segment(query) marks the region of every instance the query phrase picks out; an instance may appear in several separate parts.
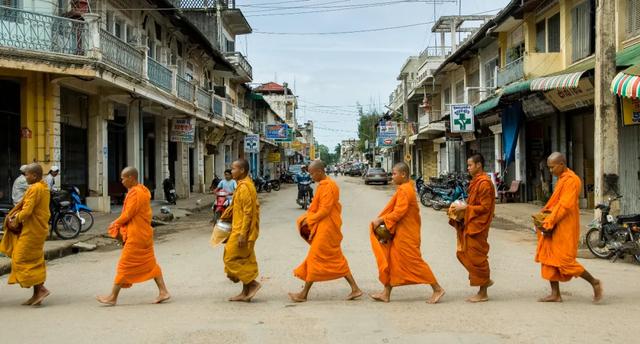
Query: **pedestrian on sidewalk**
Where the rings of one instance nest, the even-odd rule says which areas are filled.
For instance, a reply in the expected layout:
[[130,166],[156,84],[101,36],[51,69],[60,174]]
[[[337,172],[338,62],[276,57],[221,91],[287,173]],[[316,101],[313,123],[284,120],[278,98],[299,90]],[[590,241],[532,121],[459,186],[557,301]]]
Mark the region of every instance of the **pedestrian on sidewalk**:
[[560,291],[559,282],[567,282],[576,277],[580,277],[590,283],[594,292],[593,301],[597,303],[601,300],[603,293],[601,281],[592,276],[583,266],[576,261],[580,231],[579,198],[581,190],[581,182],[579,177],[570,169],[566,165],[566,157],[558,151],[550,155],[547,160],[547,165],[551,173],[558,178],[553,194],[541,212],[547,214],[541,222],[536,224],[538,240],[535,261],[541,263],[541,272],[542,278],[550,282],[551,294],[538,300],[542,302],[562,302]]
[[[392,179],[397,188],[396,192],[377,218],[371,224],[371,231],[370,236],[372,248],[378,265],[379,279],[384,286],[384,291],[370,296],[376,301],[389,302],[392,288],[399,286],[417,284],[427,284],[432,287],[433,293],[427,302],[433,304],[437,303],[445,293],[444,289],[439,285],[428,264],[423,260],[420,249],[421,241],[421,220],[414,183],[410,179],[409,166],[402,161],[393,167]],[[393,238],[387,243],[380,243],[373,230],[383,224],[393,234]]]
[[5,231],[0,246],[0,251],[11,258],[11,273],[8,279],[9,284],[19,283],[22,288],[33,288],[33,296],[22,304],[26,305],[39,306],[51,292],[44,286],[46,278],[46,270],[44,254],[44,245],[49,232],[49,224],[50,212],[49,208],[50,194],[47,184],[43,180],[43,171],[41,166],[35,162],[26,166],[24,171],[26,180],[29,186],[23,198],[11,211],[5,219],[4,227]]
[[14,181],[12,188],[12,200],[14,206],[18,204],[23,198],[26,191],[28,187],[28,183],[25,176],[25,172],[28,165],[22,165],[20,168],[20,174]]
[[110,236],[122,240],[123,246],[111,294],[97,297],[97,301],[103,304],[111,306],[116,305],[119,293],[122,288],[130,288],[133,283],[140,283],[154,278],[160,293],[152,303],[158,304],[171,299],[165,284],[160,266],[157,264],[154,251],[153,230],[151,226],[152,212],[150,200],[151,196],[150,191],[143,185],[138,183],[139,174],[135,167],[126,167],[121,173],[121,182],[128,190],[120,216],[110,224],[108,231]]
[[57,177],[59,173],[59,167],[57,166],[52,166],[47,174],[44,179],[47,185],[48,185],[49,191],[54,192],[52,191],[57,191],[57,189],[55,185],[55,177]]
[[454,219],[449,219],[449,224],[457,230],[457,258],[469,273],[470,286],[479,287],[477,295],[466,298],[469,303],[484,302],[489,300],[487,289],[495,283],[490,279],[490,268],[488,260],[489,247],[488,240],[489,229],[494,216],[495,208],[495,189],[490,177],[484,172],[485,160],[481,154],[474,154],[467,161],[467,169],[472,178],[469,187],[468,199],[466,203],[456,203],[452,204],[449,211],[455,213],[464,212],[464,217],[461,222]]
[[343,254],[341,247],[341,242],[343,238],[341,231],[342,221],[341,215],[342,209],[339,199],[340,190],[335,182],[325,174],[325,164],[319,160],[314,160],[309,167],[309,172],[312,179],[318,183],[317,193],[309,207],[307,213],[298,218],[297,223],[298,228],[308,227],[308,240],[310,247],[306,259],[294,271],[294,275],[305,282],[303,290],[297,293],[289,293],[290,299],[295,302],[307,302],[308,293],[314,282],[327,281],[345,277],[351,288],[351,292],[345,300],[355,300],[363,294],[353,277],[346,259]]
[[234,283],[242,282],[243,288],[239,294],[230,298],[229,301],[235,301],[250,302],[262,286],[257,280],[258,274],[258,266],[255,251],[255,244],[259,234],[259,205],[256,188],[249,176],[250,166],[246,160],[241,159],[232,163],[231,174],[237,183],[237,187],[231,204],[221,216],[221,220],[233,223],[230,235],[225,246],[223,258],[226,276]]

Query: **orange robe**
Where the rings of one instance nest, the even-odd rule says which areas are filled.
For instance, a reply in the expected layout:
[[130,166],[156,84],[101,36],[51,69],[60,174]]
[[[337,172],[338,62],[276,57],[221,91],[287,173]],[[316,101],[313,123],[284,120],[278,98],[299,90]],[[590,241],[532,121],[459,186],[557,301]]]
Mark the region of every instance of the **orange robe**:
[[490,280],[490,269],[488,261],[489,244],[487,240],[490,226],[494,216],[495,206],[495,190],[491,180],[484,172],[472,179],[469,188],[469,196],[467,202],[467,208],[465,212],[464,221],[461,223],[452,219],[448,221],[457,231],[457,257],[464,267],[469,271],[470,286],[484,286],[488,284]]
[[157,264],[154,252],[153,231],[151,226],[152,212],[150,204],[151,193],[142,183],[130,188],[126,196],[121,214],[109,228],[109,234],[113,237],[121,236],[124,243],[114,283],[128,289],[134,283],[139,283],[162,276],[161,267]]
[[[232,203],[225,211],[221,217],[222,220],[232,222],[232,228],[230,236],[225,246],[223,258],[225,268],[225,272],[228,278],[235,283],[240,281],[244,284],[248,284],[257,278],[259,273],[257,261],[255,253],[255,243],[259,235],[259,204],[254,183],[249,177],[247,177],[239,181],[233,197]],[[247,245],[243,248],[238,247],[238,237],[242,234],[247,240]]]
[[421,219],[414,184],[410,181],[399,186],[395,194],[379,215],[384,221],[385,226],[395,236],[388,244],[381,244],[375,236],[371,227],[370,239],[372,247],[378,266],[380,282],[385,285],[396,286],[415,284],[432,284],[437,282],[428,264],[422,259],[420,247],[421,243]]
[[566,282],[575,277],[580,276],[585,270],[583,266],[576,261],[580,228],[580,223],[578,200],[581,188],[580,178],[571,170],[567,168],[560,176],[553,193],[543,210],[550,210],[551,214],[547,216],[543,224],[546,229],[555,228],[550,236],[546,236],[538,232],[538,243],[535,261],[541,263],[542,276],[545,280]]
[[[8,279],[9,284],[19,283],[21,287],[28,288],[45,283],[46,277],[46,271],[44,253],[44,245],[49,232],[49,224],[50,212],[49,208],[50,194],[47,184],[43,181],[39,181],[28,188],[22,200],[12,209],[12,213],[17,212],[17,221],[23,225],[21,233],[17,235],[6,228],[0,246],[0,251],[11,258],[11,273]],[[6,218],[4,225],[8,224],[8,218]]]
[[314,282],[332,280],[350,275],[350,269],[341,249],[341,242],[343,237],[341,231],[341,205],[339,201],[339,188],[333,180],[328,177],[318,183],[316,194],[306,214],[297,219],[299,224],[305,217],[310,230],[310,248],[304,262],[294,270],[294,275],[306,282]]

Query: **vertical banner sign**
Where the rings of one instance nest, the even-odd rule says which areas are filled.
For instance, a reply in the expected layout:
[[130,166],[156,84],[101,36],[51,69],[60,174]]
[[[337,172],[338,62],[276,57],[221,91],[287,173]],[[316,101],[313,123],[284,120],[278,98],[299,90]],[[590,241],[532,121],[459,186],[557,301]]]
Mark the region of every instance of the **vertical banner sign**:
[[474,132],[474,117],[473,106],[466,104],[452,104],[450,114],[450,127],[452,133],[457,133]]
[[259,153],[260,151],[260,142],[259,135],[257,134],[249,134],[245,136],[244,143],[244,151],[247,153]]
[[172,142],[193,143],[195,135],[195,119],[173,119],[171,123],[170,136],[170,141]]
[[377,143],[379,147],[384,147],[393,146],[396,141],[398,132],[397,123],[392,121],[388,121],[384,122],[380,122],[378,128],[378,132]]

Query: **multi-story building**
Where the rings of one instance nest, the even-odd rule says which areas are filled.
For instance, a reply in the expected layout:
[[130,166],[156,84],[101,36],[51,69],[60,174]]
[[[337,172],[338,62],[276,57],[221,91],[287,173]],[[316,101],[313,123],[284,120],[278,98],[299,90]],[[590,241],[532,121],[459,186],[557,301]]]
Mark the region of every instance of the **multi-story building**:
[[[61,169],[58,185],[77,185],[94,209],[108,211],[112,200],[123,198],[124,190],[119,181],[119,171],[126,166],[136,166],[140,171],[141,181],[162,198],[162,181],[166,178],[174,179],[178,195],[188,197],[191,192],[200,192],[235,158],[242,155],[242,137],[252,131],[249,113],[250,89],[242,84],[251,81],[251,66],[241,54],[236,52],[233,43],[237,35],[249,33],[251,29],[241,12],[229,1],[107,1],[35,1],[2,2],[8,6],[0,6],[0,92],[7,96],[0,103],[0,126],[3,130],[0,158],[7,163],[0,173],[0,198],[7,198],[20,164],[35,161],[47,167],[59,165]],[[163,11],[151,10],[159,6]]]

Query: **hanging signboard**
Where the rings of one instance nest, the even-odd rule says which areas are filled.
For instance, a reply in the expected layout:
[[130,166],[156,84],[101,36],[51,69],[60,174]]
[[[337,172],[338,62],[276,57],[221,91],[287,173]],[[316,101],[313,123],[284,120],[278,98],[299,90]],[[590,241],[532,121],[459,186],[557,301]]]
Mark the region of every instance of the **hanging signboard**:
[[622,97],[623,119],[623,125],[640,125],[640,99],[636,98],[632,98]]
[[559,111],[563,112],[594,105],[594,86],[588,78],[584,78],[580,80],[577,88],[565,89],[556,89],[546,92],[545,95],[547,98]]
[[450,107],[450,124],[451,132],[455,133],[474,132],[475,128],[474,127],[474,113],[473,106],[468,104],[451,104]]
[[269,163],[277,163],[281,161],[281,156],[280,152],[273,152],[269,153],[267,158]]
[[379,123],[378,132],[378,137],[390,138],[394,138],[397,137],[398,131],[398,129],[397,122],[391,121],[382,121]]
[[244,143],[244,149],[245,153],[259,153],[260,151],[260,138],[258,134],[248,134],[245,136]]
[[195,119],[173,119],[171,122],[170,137],[170,141],[172,142],[193,143],[195,135]]
[[266,137],[267,139],[280,140],[286,140],[288,139],[289,129],[287,124],[267,124],[265,127]]

